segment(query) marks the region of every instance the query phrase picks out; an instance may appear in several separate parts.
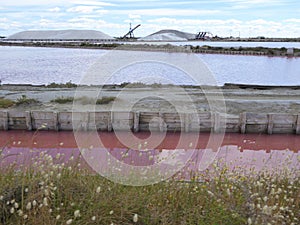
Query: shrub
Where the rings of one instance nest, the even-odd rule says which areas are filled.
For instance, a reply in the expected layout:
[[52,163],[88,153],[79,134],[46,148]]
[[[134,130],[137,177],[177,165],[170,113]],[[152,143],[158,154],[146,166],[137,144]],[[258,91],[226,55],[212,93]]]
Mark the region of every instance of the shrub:
[[57,83],[53,82],[46,86],[48,88],[74,88],[78,86],[78,85],[75,84],[70,81],[64,84],[60,83]]
[[102,98],[97,100],[96,103],[97,105],[102,104],[109,104],[109,103],[114,101],[116,98],[117,97],[102,97]]
[[17,106],[22,105],[28,105],[35,104],[39,103],[39,101],[35,99],[29,98],[28,99],[26,95],[22,95],[22,97],[17,99],[16,104]]
[[0,99],[0,108],[8,108],[14,105],[15,103],[15,102],[9,99],[1,98]]
[[54,103],[63,104],[70,103],[74,101],[74,98],[72,97],[67,97],[61,96],[63,97],[59,97],[55,99],[54,99],[50,101]]

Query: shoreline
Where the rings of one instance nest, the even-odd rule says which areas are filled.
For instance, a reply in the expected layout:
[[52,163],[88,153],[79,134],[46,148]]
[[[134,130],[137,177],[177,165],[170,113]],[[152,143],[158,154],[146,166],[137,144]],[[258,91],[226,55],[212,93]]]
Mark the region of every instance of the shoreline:
[[49,42],[45,41],[39,42],[10,42],[0,41],[0,46],[30,47],[62,48],[89,49],[111,50],[134,51],[166,52],[171,53],[184,53],[207,54],[214,54],[237,55],[266,56],[271,57],[300,57],[300,49],[296,48],[292,48],[292,53],[286,48],[249,47],[230,47],[194,46],[189,45],[181,46],[174,46],[170,44],[158,45],[150,45],[142,42],[138,44],[133,45],[124,43],[106,43],[98,44],[86,42]]
[[[137,84],[132,86],[124,85],[108,85],[103,88],[98,86],[62,87],[53,87],[25,85],[0,85],[0,99],[11,101],[11,105],[5,109],[0,109],[1,113],[2,129],[18,129],[13,127],[20,125],[24,129],[36,129],[43,124],[48,124],[42,118],[49,120],[53,130],[72,130],[72,113],[74,109],[74,103],[80,106],[79,116],[87,120],[79,126],[88,130],[91,124],[90,118],[95,118],[95,111],[103,130],[111,131],[115,125],[122,129],[126,126],[136,131],[150,129],[149,124],[154,118],[160,118],[167,123],[167,128],[163,123],[154,125],[155,129],[159,131],[169,130],[174,131],[182,128],[188,131],[200,129],[207,131],[213,130],[217,132],[224,129],[229,132],[253,133],[300,133],[300,86],[271,86],[227,84],[222,87],[195,87],[187,86],[183,88],[165,85],[158,86]],[[190,117],[193,113],[203,119],[200,125]],[[185,95],[189,96],[190,102],[186,101]],[[221,124],[227,119],[227,124]],[[97,95],[101,89],[101,96]],[[225,109],[221,111],[224,103]],[[181,118],[185,118],[183,124]]]

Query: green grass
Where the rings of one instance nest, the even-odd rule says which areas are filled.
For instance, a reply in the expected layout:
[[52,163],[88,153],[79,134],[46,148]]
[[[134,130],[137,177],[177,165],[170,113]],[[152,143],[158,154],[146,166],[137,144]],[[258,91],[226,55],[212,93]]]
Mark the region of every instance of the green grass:
[[32,98],[28,98],[26,95],[22,95],[21,97],[16,100],[16,105],[19,106],[29,105],[41,103],[37,100]]
[[7,108],[12,107],[15,103],[13,100],[2,98],[0,98],[0,108]]
[[[241,173],[242,167],[232,172],[225,167],[216,165],[205,173],[199,174],[190,182],[182,182],[175,179],[149,186],[139,187],[124,186],[120,184],[113,183],[97,175],[92,174],[84,169],[80,169],[78,162],[71,160],[64,164],[59,163],[60,156],[53,157],[41,152],[39,157],[34,159],[31,168],[17,170],[14,165],[0,169],[0,218],[3,224],[19,225],[23,224],[38,225],[66,224],[67,220],[72,220],[72,224],[141,224],[145,225],[196,224],[202,225],[211,224],[239,225],[244,224],[299,224],[300,212],[300,180],[299,171],[284,170],[284,175],[273,171],[269,173],[257,173],[253,171],[249,174]],[[133,223],[134,214],[138,216],[138,221]],[[200,176],[207,181],[197,182]]]
[[105,104],[109,104],[111,102],[115,101],[116,97],[102,97],[102,98],[97,100],[96,103],[98,105]]
[[71,103],[75,100],[74,99],[73,97],[65,97],[61,96],[63,97],[59,97],[50,101],[53,103],[64,104]]

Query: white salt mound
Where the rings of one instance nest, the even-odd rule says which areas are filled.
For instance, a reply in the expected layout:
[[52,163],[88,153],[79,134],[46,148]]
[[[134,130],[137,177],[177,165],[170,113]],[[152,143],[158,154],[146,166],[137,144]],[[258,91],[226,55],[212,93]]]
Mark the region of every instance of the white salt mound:
[[17,33],[8,37],[8,39],[16,39],[20,40],[25,39],[53,39],[51,40],[60,39],[68,40],[77,39],[77,40],[84,39],[114,39],[114,38],[102,32],[93,30],[47,30],[45,31],[25,31]]
[[175,30],[163,30],[159,31],[150,35],[140,39],[138,40],[147,41],[187,41],[191,39],[195,39],[195,34],[188,33]]

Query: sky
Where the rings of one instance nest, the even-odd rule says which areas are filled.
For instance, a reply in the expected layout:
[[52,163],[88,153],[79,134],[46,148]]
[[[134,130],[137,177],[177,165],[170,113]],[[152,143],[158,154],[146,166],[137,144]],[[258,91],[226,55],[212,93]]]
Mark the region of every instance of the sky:
[[197,33],[201,31],[211,32],[214,36],[227,37],[231,36],[236,37],[255,37],[259,36],[272,37],[300,37],[300,0],[194,0],[196,1],[188,0],[184,1],[174,0],[149,0],[145,1],[137,0],[48,0],[8,0],[10,1],[1,0],[0,9],[0,36],[8,36],[20,31],[31,30],[47,30],[80,29],[96,30],[101,31],[115,37],[123,36],[129,29],[129,23],[142,25],[134,33],[136,37],[143,37],[162,29],[173,29],[193,33]]

